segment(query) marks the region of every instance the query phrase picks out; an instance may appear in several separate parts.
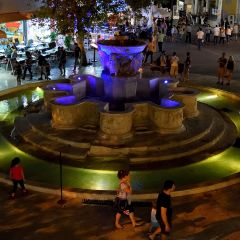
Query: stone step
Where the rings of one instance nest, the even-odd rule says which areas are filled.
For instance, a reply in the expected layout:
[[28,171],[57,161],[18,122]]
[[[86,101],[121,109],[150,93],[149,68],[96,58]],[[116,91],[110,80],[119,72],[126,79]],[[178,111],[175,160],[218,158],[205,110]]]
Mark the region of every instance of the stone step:
[[88,131],[79,130],[73,129],[75,130],[60,130],[52,128],[51,123],[51,116],[45,113],[40,113],[42,114],[31,114],[27,116],[27,119],[33,130],[38,134],[43,136],[51,141],[60,143],[73,146],[73,147],[80,148],[90,148],[90,143],[95,140],[96,137],[94,135],[96,131],[92,129],[89,127],[91,133],[90,135]]
[[[164,151],[153,152],[149,152],[146,154],[141,156],[130,156],[130,165],[149,164],[159,162],[173,161],[177,162],[179,158],[179,160],[184,159],[181,163],[185,163],[186,164],[197,159],[201,158],[203,159],[210,156],[217,151],[223,150],[232,145],[237,137],[237,133],[235,127],[232,123],[222,122],[224,124],[216,123],[215,128],[207,135],[203,138],[184,146],[177,148],[172,152],[164,150]],[[228,133],[231,132],[231,134]]]
[[78,160],[82,160],[86,159],[89,148],[81,148],[72,146],[68,144],[65,144],[50,140],[43,135],[39,134],[36,134],[31,125],[26,118],[22,117],[17,117],[15,120],[15,126],[17,134],[21,136],[25,142],[29,143],[30,144],[35,148],[36,148],[36,152],[41,150],[52,154],[55,156],[59,156],[60,151],[62,153],[62,157]]

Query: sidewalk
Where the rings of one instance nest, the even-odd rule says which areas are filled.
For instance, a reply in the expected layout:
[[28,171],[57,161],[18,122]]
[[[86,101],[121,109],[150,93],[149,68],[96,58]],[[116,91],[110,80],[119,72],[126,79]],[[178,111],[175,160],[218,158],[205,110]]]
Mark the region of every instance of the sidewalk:
[[[124,226],[124,230],[115,230],[114,225],[114,214],[111,206],[104,206],[84,205],[77,199],[67,199],[67,205],[62,209],[57,203],[58,198],[54,196],[39,193],[31,192],[26,196],[20,196],[14,200],[10,200],[7,198],[9,189],[5,186],[1,185],[0,192],[1,196],[0,203],[2,207],[1,211],[0,228],[0,239],[5,240],[18,240],[19,236],[23,240],[50,240],[54,239],[61,240],[87,240],[141,240],[148,239],[147,234],[149,228],[150,214],[150,209],[146,207],[139,207],[135,209],[137,220],[145,222],[142,226],[133,229],[128,218],[122,216],[122,222]],[[172,238],[176,240],[240,240],[240,205],[236,203],[239,201],[239,190],[240,184],[225,189],[192,196],[177,198],[173,198],[173,208],[174,212],[173,219],[173,227]]]

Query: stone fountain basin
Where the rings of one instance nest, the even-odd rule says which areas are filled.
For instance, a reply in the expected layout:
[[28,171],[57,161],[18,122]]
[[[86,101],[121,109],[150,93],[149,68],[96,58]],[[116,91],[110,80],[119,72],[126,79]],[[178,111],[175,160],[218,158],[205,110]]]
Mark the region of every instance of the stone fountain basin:
[[113,53],[121,55],[135,54],[143,52],[146,46],[146,44],[144,41],[130,40],[104,40],[98,42],[98,50],[105,52],[108,56],[109,55]]
[[172,95],[171,99],[176,100],[182,102],[185,106],[183,112],[185,118],[190,118],[198,116],[199,113],[197,105],[197,96],[199,93],[199,91],[195,89],[183,87],[178,87],[176,88],[170,88],[169,90]]
[[154,104],[152,102],[150,109],[150,118],[155,127],[156,131],[162,134],[173,134],[183,132],[185,129],[183,122],[184,119],[183,114],[184,104],[180,102],[171,100],[169,99],[162,99],[160,105]]

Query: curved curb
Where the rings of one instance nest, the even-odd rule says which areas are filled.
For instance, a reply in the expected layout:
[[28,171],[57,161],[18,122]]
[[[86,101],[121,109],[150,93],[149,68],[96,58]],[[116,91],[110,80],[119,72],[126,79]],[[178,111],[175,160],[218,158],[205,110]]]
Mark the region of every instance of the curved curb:
[[[219,182],[211,184],[206,182],[204,186],[195,187],[187,189],[176,191],[172,193],[172,197],[181,197],[198,194],[221,189],[240,183],[240,173],[238,173],[226,178],[226,180]],[[86,199],[95,200],[114,200],[115,196],[115,192],[110,192],[108,193],[105,191],[80,192],[71,190],[63,190],[63,196],[70,198],[77,198],[82,200]],[[26,188],[36,192],[60,196],[61,194],[59,189],[50,188],[33,185],[29,184],[25,184]],[[152,200],[157,198],[158,193],[148,193],[144,194],[132,194],[132,200],[135,201]],[[3,183],[7,185],[12,185],[12,181],[8,179],[6,175],[0,174],[0,183]]]

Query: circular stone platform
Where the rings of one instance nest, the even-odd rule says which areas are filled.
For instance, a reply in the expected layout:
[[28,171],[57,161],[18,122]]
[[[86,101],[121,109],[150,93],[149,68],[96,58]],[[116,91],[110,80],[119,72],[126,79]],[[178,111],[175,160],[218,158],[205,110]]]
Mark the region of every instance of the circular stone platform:
[[204,104],[198,104],[199,113],[198,117],[183,120],[186,131],[178,134],[169,134],[165,135],[154,132],[151,126],[145,124],[144,128],[136,129],[131,141],[119,146],[113,146],[105,145],[99,139],[98,130],[84,126],[78,129],[54,129],[51,125],[51,116],[47,113],[35,113],[29,114],[25,117],[16,117],[15,124],[16,131],[27,144],[20,144],[18,147],[25,151],[37,156],[47,156],[45,159],[52,161],[57,160],[60,152],[65,160],[63,164],[73,166],[93,169],[116,170],[120,168],[141,169],[155,169],[156,166],[163,167],[174,167],[191,163],[204,159],[223,150],[232,145],[237,137],[237,131],[235,125],[224,115]]
[[[240,163],[239,159],[240,149],[239,138],[237,138],[234,144],[226,149],[219,146],[219,149],[212,151],[207,151],[213,156],[207,157],[201,161],[189,164],[186,159],[194,160],[193,156],[184,158],[179,158],[179,166],[173,161],[158,161],[159,163],[154,162],[153,165],[146,164],[142,170],[131,170],[131,176],[133,189],[139,199],[138,193],[143,193],[146,199],[150,199],[150,195],[145,193],[156,193],[164,180],[168,178],[172,179],[177,183],[178,189],[181,193],[186,193],[193,194],[200,191],[206,191],[215,189],[215,185],[221,181],[221,186],[226,186],[225,182],[229,177],[235,181],[238,177],[236,174],[240,172]],[[38,104],[28,107],[21,112],[22,107],[43,97],[38,88],[36,88],[40,83],[35,84],[25,85],[18,88],[10,89],[5,96],[2,96],[0,118],[0,125],[1,129],[0,140],[0,147],[2,150],[0,154],[1,168],[1,173],[7,173],[12,158],[16,156],[20,156],[29,183],[31,184],[56,188],[59,184],[59,165],[54,163],[59,158],[48,152],[50,146],[41,142],[46,151],[39,151],[37,157],[28,153],[36,154],[34,146],[17,138],[13,143],[10,134],[13,129],[13,121],[15,117],[27,112],[34,112],[38,108]],[[128,166],[130,160],[126,157],[91,157],[91,161],[84,160],[79,157],[73,160],[73,165],[80,163],[82,167],[63,166],[63,180],[65,189],[79,189],[82,193],[91,190],[97,191],[97,196],[104,191],[114,191],[117,187],[116,167]],[[240,133],[239,109],[240,97],[236,95],[215,89],[208,89],[198,86],[193,87],[201,90],[198,101],[208,104],[214,113],[217,109],[217,114],[226,122],[230,121],[224,116],[228,116],[238,129],[238,137]],[[67,142],[52,149],[56,152],[65,148],[66,154],[74,153],[74,146],[70,147]],[[136,136],[153,132],[148,128],[138,127]],[[96,131],[92,126],[85,126],[85,133],[92,133]],[[79,142],[78,144],[83,151],[89,148],[89,144]],[[85,134],[85,139],[96,141],[91,135]],[[100,170],[103,169],[108,169],[109,162],[114,166],[113,170]],[[134,164],[132,168],[140,168],[145,164]],[[209,143],[211,140],[203,138],[203,142]],[[177,166],[167,166],[167,163],[173,163]],[[164,168],[155,165],[160,164],[164,164]],[[203,105],[200,104],[200,117],[201,111]],[[31,127],[30,136],[34,129]],[[102,168],[96,169],[97,164]],[[230,132],[226,137],[226,141],[230,135]],[[20,148],[27,150],[24,153]],[[194,187],[197,191],[191,191]],[[63,130],[62,136],[66,135]],[[54,139],[54,132],[51,137]],[[27,130],[30,125],[26,125]],[[78,154],[81,154],[78,148]],[[209,186],[203,188],[200,186]]]

